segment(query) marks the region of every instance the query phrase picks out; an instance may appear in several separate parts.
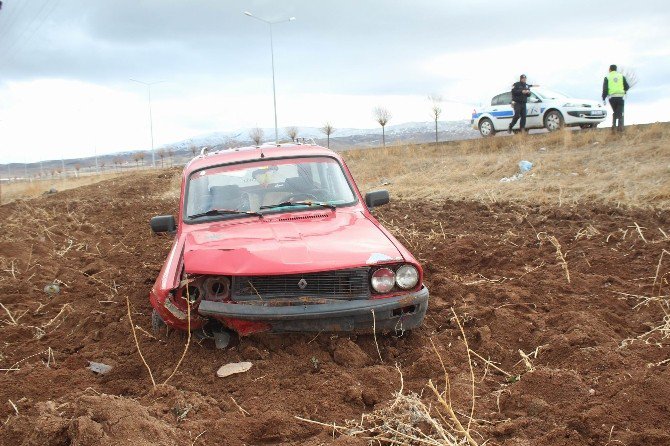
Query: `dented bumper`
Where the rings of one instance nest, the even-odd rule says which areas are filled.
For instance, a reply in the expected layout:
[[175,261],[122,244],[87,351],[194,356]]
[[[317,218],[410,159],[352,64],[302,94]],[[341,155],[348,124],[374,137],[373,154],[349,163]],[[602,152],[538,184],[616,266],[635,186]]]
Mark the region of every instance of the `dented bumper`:
[[427,311],[429,292],[424,285],[420,290],[409,294],[390,298],[341,301],[330,303],[281,306],[203,301],[199,304],[198,313],[203,316],[212,317],[223,321],[232,320],[266,323],[272,332],[338,331],[353,332],[372,332],[374,327],[377,332],[410,330],[421,325]]

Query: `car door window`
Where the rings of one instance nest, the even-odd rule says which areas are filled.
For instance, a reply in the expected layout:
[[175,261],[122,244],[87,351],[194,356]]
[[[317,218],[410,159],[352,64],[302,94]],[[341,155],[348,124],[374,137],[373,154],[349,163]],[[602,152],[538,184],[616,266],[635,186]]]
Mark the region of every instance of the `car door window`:
[[541,102],[540,98],[534,93],[532,91],[528,99],[529,104],[530,103],[536,103]]

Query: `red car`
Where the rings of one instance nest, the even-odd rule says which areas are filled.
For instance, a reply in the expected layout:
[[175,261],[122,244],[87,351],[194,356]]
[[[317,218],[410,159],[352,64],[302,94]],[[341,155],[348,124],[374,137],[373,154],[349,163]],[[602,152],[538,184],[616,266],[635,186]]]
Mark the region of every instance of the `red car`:
[[225,150],[196,157],[184,168],[178,221],[171,215],[153,217],[150,224],[155,233],[176,233],[174,244],[150,293],[150,300],[154,310],[154,320],[182,330],[187,330],[189,308],[191,330],[203,328],[207,323],[245,335],[262,331],[280,332],[331,331],[379,332],[411,330],[422,323],[427,309],[429,292],[424,285],[422,268],[409,251],[380,224],[370,212],[373,207],[389,203],[388,191],[370,192],[363,198],[342,158],[333,151],[314,145],[273,145]]

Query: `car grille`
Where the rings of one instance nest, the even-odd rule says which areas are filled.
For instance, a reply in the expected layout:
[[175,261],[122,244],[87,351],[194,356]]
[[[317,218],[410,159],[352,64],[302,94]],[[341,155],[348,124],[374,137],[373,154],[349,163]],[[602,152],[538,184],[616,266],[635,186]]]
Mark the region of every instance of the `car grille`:
[[269,276],[239,276],[233,277],[232,286],[232,300],[247,300],[297,297],[317,297],[341,299],[366,299],[370,297],[369,280],[369,268],[359,268],[357,269],[341,270],[304,274]]

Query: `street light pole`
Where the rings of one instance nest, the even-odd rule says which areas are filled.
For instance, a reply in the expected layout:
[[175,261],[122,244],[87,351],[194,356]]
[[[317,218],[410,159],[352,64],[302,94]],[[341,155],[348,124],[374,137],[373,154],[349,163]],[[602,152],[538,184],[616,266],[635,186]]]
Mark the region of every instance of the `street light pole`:
[[131,78],[130,80],[144,85],[147,87],[148,95],[149,120],[150,126],[151,145],[152,155],[152,168],[156,168],[155,159],[154,139],[153,132],[152,109],[151,104],[151,86],[165,81],[158,81],[149,83],[134,79]]
[[261,21],[265,23],[269,26],[270,34],[271,50],[272,72],[273,99],[274,113],[275,135],[275,144],[279,145],[278,130],[277,112],[276,97],[275,72],[274,65],[273,35],[272,29],[272,25],[287,22],[294,21],[296,17],[289,17],[291,18],[275,21],[269,21],[253,15],[250,11],[245,11],[244,14],[250,17]]

